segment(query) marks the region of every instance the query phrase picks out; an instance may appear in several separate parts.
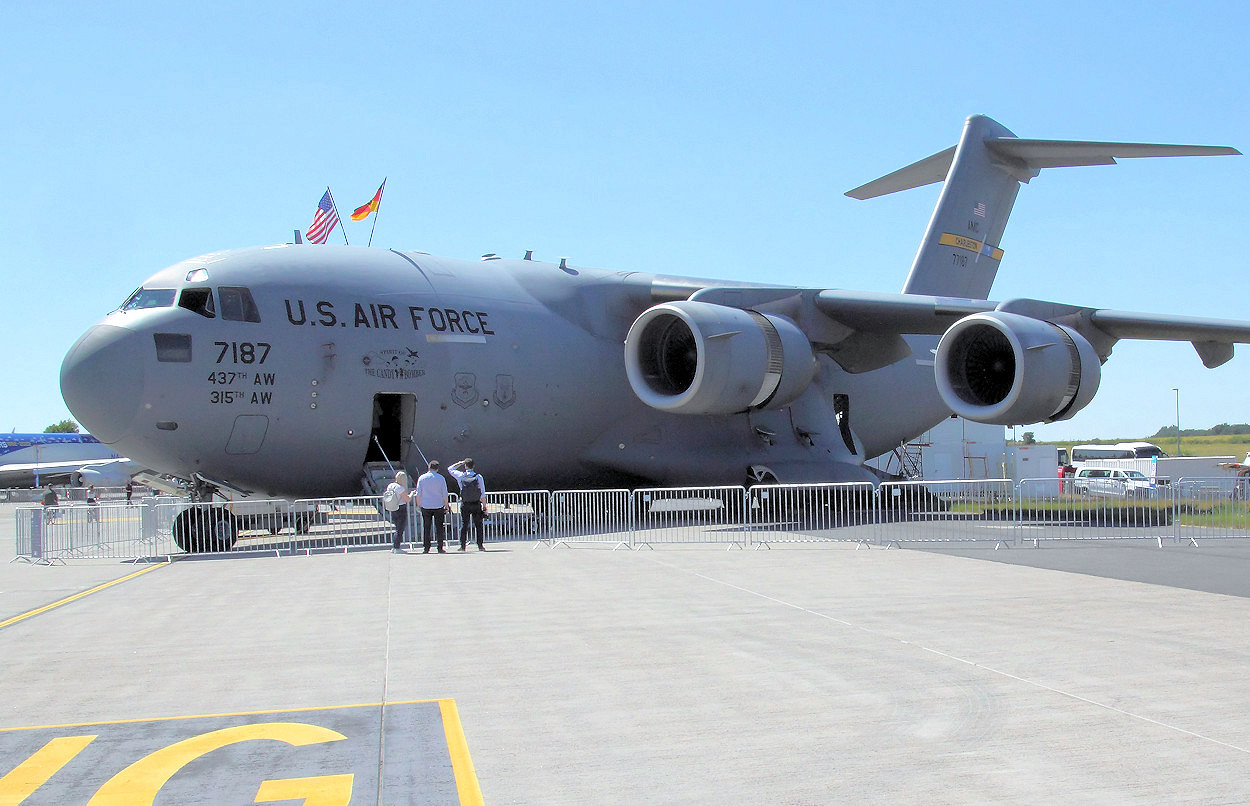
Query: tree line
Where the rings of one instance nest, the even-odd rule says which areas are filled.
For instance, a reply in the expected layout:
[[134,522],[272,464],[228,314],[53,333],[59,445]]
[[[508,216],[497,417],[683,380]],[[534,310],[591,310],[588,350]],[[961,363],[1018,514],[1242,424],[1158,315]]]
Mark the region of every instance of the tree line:
[[[1223,423],[1207,429],[1179,429],[1179,436],[1183,437],[1194,436],[1220,436],[1231,435],[1235,436],[1250,435],[1250,424],[1243,423],[1235,424]],[[1165,438],[1176,439],[1178,435],[1178,429],[1174,424],[1160,428],[1152,437],[1157,438]]]

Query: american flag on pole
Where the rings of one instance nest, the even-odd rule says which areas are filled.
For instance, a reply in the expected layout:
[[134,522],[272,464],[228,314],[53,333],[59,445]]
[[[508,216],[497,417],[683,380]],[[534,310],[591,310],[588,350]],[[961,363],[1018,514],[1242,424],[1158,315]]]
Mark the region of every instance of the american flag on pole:
[[313,221],[305,234],[309,243],[323,244],[340,220],[329,187],[321,199]]

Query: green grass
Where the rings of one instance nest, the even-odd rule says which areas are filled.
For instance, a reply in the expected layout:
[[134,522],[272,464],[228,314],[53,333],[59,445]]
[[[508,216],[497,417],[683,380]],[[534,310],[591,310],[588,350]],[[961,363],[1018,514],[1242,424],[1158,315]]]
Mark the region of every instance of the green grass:
[[1051,498],[1022,499],[1014,505],[994,502],[960,502],[951,504],[949,512],[985,516],[998,520],[1012,520],[1019,511],[1027,520],[1076,520],[1099,525],[1169,525],[1174,521],[1179,525],[1191,527],[1229,529],[1250,529],[1250,502],[1179,501],[1174,508],[1171,501],[1135,503],[1125,499],[1094,499],[1065,496],[1059,499]]

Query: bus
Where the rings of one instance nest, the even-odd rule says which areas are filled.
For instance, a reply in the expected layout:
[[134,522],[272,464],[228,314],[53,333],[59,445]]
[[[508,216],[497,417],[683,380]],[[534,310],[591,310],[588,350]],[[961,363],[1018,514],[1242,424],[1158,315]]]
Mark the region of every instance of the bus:
[[1156,445],[1145,442],[1122,442],[1111,445],[1077,445],[1072,447],[1069,457],[1072,465],[1078,465],[1086,462],[1110,459],[1147,459],[1169,456]]

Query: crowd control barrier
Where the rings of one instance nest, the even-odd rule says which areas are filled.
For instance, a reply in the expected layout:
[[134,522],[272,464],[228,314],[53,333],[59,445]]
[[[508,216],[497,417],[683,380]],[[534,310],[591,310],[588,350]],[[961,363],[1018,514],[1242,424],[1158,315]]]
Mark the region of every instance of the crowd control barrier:
[[755,547],[766,547],[775,543],[849,541],[868,546],[876,541],[877,511],[874,489],[872,483],[844,483],[840,484],[767,485],[751,487],[745,491],[747,504],[748,542]]
[[630,542],[633,547],[651,547],[657,544],[720,543],[730,548],[744,548],[747,542],[749,528],[745,519],[745,488],[727,487],[650,488],[634,490],[632,507],[634,519]]
[[[978,543],[1000,548],[1040,546],[1050,541],[1150,540],[1196,546],[1203,540],[1250,538],[1250,499],[1235,479],[1186,477],[1130,491],[1078,486],[1066,479],[993,480],[784,485],[585,490],[492,492],[486,496],[485,541],[488,545],[523,542],[555,548],[582,544],[641,549],[672,545],[716,544],[730,549],[764,548],[787,543],[855,542],[858,546],[898,547],[929,543]],[[270,553],[284,555],[390,547],[395,533],[390,513],[384,511],[377,496],[318,499],[196,503],[165,496],[91,505],[78,501],[55,507],[17,505],[15,560],[53,564],[78,559],[154,560],[192,554]],[[459,500],[452,496],[445,540],[450,547],[459,544]],[[422,543],[419,509],[410,504],[405,547]]]
[[877,496],[877,541],[889,546],[899,546],[905,543],[926,542],[956,543],[990,541],[996,546],[1004,546],[1014,539],[1012,516],[1015,498],[1012,480],[998,480],[914,481],[880,484]]
[[558,491],[551,494],[550,518],[548,531],[542,544],[552,547],[582,543],[612,544],[614,548],[632,548],[631,534],[633,526],[631,491],[623,489],[603,490],[574,490]]

